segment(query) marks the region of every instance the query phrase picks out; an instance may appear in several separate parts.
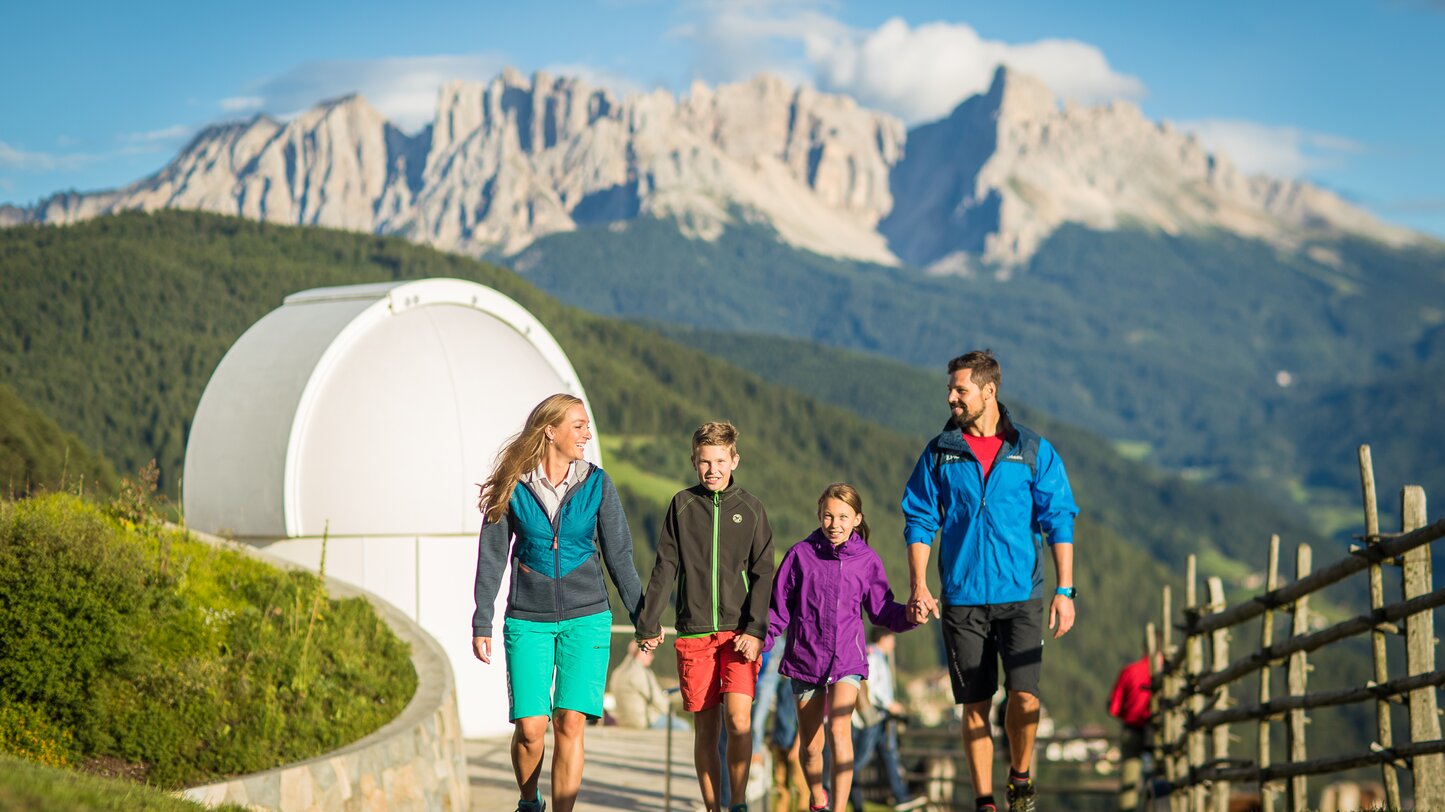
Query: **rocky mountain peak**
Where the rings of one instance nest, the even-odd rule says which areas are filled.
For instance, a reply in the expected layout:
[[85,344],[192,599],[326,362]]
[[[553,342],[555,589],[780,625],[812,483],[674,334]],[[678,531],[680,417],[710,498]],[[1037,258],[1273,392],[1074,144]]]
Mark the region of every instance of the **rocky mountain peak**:
[[1000,65],[995,71],[989,88],[983,96],[984,103],[996,111],[998,119],[1020,123],[1045,120],[1059,112],[1058,101],[1046,85],[1040,80],[1030,75]]
[[504,70],[486,83],[452,81],[440,88],[431,125],[412,137],[401,132],[357,93],[327,101],[283,123],[264,116],[207,128],[161,171],[120,190],[57,195],[30,208],[0,211],[0,225],[26,221],[66,222],[127,209],[194,208],[274,221],[393,233],[465,254],[516,253],[543,235],[648,216],[674,219],[692,237],[713,238],[738,219],[768,224],[786,243],[819,253],[889,264],[902,262],[947,273],[1021,265],[1065,221],[1100,229],[1141,226],[1174,233],[1220,229],[1290,245],[1323,228],[1398,242],[1413,236],[1380,224],[1334,195],[1301,182],[1249,177],[1168,123],[1155,123],[1127,101],[1094,107],[1062,105],[1041,81],[1011,68],[999,67],[986,92],[962,101],[946,118],[908,130],[894,117],[861,108],[853,98],[790,84],[774,74],[714,87],[698,83],[680,99],[661,89],[619,97],[578,77]]

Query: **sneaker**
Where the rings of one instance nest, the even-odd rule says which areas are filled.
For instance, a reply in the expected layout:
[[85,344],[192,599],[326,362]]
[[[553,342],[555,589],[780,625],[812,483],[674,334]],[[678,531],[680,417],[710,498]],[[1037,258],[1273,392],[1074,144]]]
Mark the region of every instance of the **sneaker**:
[[928,802],[928,797],[920,795],[899,802],[892,808],[897,812],[906,812],[924,807]]
[[1032,779],[1022,782],[1008,781],[1007,794],[1009,812],[1036,812],[1036,791],[1034,783]]
[[741,803],[739,804],[735,804],[731,806],[729,812],[748,812],[748,807],[746,803]]
[[545,800],[541,798],[539,793],[539,797],[536,800],[530,801],[520,799],[515,812],[545,812],[547,806]]

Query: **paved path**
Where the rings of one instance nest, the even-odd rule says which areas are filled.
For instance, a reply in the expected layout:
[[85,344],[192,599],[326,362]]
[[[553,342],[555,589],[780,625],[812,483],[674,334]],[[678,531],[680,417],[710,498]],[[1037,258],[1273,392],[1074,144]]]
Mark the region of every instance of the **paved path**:
[[[640,812],[664,812],[665,752],[665,731],[640,731],[609,727],[588,727],[585,739],[586,760],[582,787],[576,812],[599,812],[603,810],[636,810]],[[510,736],[469,740],[465,744],[473,812],[508,812],[514,809],[518,795],[509,755]],[[673,734],[672,812],[687,812],[700,807],[700,795],[692,765],[692,731],[678,731]],[[550,751],[543,766],[541,793],[550,800]]]

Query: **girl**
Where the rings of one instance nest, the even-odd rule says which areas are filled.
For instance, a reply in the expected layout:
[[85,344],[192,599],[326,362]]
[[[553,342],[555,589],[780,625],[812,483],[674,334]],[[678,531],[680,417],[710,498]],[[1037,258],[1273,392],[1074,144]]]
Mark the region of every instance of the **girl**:
[[635,625],[641,595],[640,581],[633,562],[631,537],[615,486],[605,473],[582,458],[591,435],[589,418],[581,399],[557,393],[534,407],[522,431],[503,448],[478,503],[484,514],[475,584],[474,653],[483,663],[491,663],[494,600],[510,555],[513,570],[503,629],[511,720],[514,726],[511,754],[520,793],[519,812],[543,812],[547,805],[536,795],[549,718],[553,727],[552,793],[554,812],[571,812],[581,785],[585,721],[602,717],[612,617],[596,554],[597,549]]
[[829,796],[823,783],[823,721],[827,717],[827,736],[833,752],[833,796],[847,802],[853,777],[851,720],[861,681],[868,677],[867,652],[860,609],[866,612],[873,623],[901,633],[914,627],[903,604],[894,601],[880,557],[867,544],[868,530],[858,492],[845,482],[827,486],[818,503],[820,527],[786,552],[775,578],[767,646],[783,633],[787,635],[780,673],[791,678],[797,705],[811,810],[829,810]]

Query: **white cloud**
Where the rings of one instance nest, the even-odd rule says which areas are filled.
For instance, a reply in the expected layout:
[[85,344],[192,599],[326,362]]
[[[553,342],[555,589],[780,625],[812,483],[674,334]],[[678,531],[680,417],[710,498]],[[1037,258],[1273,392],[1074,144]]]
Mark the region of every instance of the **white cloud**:
[[430,122],[434,115],[438,89],[444,83],[455,79],[489,81],[505,66],[504,58],[493,54],[467,54],[324,61],[303,64],[240,95],[221,100],[222,108],[232,112],[261,109],[284,116],[313,106],[320,102],[359,93],[402,129],[415,130]]
[[693,41],[694,46],[692,78],[715,84],[749,78],[762,70],[778,74],[795,83],[809,80],[814,72],[798,52],[798,46],[811,36],[831,38],[845,36],[849,30],[846,25],[814,8],[815,3],[766,0],[714,0],[693,5],[703,14],[703,19],[678,26],[668,33],[673,38]]
[[1291,126],[1271,125],[1241,120],[1221,119],[1203,119],[1176,123],[1181,130],[1192,133],[1210,150],[1224,154],[1243,171],[1250,174],[1261,173],[1285,177],[1301,177],[1318,170],[1340,167],[1352,156],[1366,151],[1365,145],[1355,140],[1335,135],[1310,131]]
[[875,30],[855,29],[818,10],[817,3],[755,1],[740,3],[706,3],[701,6],[706,19],[674,29],[673,36],[693,40],[697,48],[695,74],[713,82],[743,79],[763,69],[812,80],[820,89],[849,94],[866,106],[892,113],[911,123],[940,118],[969,96],[986,90],[997,66],[1004,65],[1041,78],[1059,97],[1094,104],[1118,98],[1140,99],[1145,89],[1139,78],[1116,71],[1097,47],[1077,40],[1048,39],[1020,44],[982,38],[973,28],[963,23],[937,22],[913,26],[901,18],[890,19]]
[[40,171],[73,170],[94,160],[96,156],[84,154],[62,154],[35,152],[27,151],[0,141],[0,167],[29,171]]
[[195,131],[190,125],[177,124],[164,128],[150,131],[122,134],[121,139],[126,142],[133,144],[153,144],[170,142],[187,137]]
[[849,93],[865,105],[887,110],[912,123],[944,117],[963,99],[986,90],[997,67],[1003,65],[1038,77],[1061,97],[1085,103],[1099,103],[1118,98],[1140,99],[1145,91],[1141,80],[1114,71],[1099,48],[1074,40],[1044,40],[1019,45],[981,38],[968,24],[939,22],[912,27],[901,18],[893,18],[872,32],[851,32],[839,38],[810,34],[805,40],[805,51],[823,89]]
[[265,105],[265,99],[260,96],[234,96],[221,99],[218,104],[223,111],[233,113],[242,113],[260,109]]

